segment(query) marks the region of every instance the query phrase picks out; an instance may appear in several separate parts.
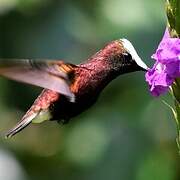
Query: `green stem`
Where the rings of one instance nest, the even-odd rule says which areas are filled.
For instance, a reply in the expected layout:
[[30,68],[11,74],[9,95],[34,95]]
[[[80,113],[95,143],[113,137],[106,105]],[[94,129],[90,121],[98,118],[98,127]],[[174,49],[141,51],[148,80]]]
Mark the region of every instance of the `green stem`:
[[[166,10],[168,22],[168,27],[170,35],[173,38],[180,38],[180,0],[167,0],[166,5]],[[176,78],[176,79],[172,86],[172,92],[174,97],[175,111],[174,115],[175,117],[177,128],[177,136],[176,140],[178,147],[180,153],[180,78]]]
[[168,20],[169,28],[170,31],[171,37],[180,37],[180,1],[178,0],[167,0],[166,7],[166,11]]

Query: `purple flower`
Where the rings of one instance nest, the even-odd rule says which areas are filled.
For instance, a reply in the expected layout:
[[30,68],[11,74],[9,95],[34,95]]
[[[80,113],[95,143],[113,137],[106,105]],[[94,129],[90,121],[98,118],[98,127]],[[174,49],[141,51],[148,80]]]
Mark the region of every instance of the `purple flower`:
[[162,40],[159,45],[157,51],[156,49],[156,53],[152,55],[152,58],[156,60],[156,61],[153,67],[147,71],[146,76],[146,80],[148,83],[150,87],[150,91],[153,96],[158,96],[163,93],[167,92],[167,91],[172,84],[174,82],[175,78],[180,77],[180,39],[176,38],[170,38],[170,36],[167,28],[166,30]]

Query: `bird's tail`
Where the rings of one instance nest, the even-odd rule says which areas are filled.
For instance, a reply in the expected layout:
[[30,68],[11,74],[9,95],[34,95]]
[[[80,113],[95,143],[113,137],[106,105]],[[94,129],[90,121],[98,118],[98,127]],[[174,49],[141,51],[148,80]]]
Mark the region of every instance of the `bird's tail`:
[[48,108],[43,110],[42,109],[38,109],[40,110],[35,112],[33,110],[33,106],[32,106],[29,111],[25,114],[20,122],[16,124],[14,128],[11,129],[7,132],[5,136],[6,138],[10,138],[22,130],[32,122],[33,123],[39,123],[43,122],[47,120],[50,120],[51,118],[52,117],[50,112]]
[[39,112],[33,112],[33,113],[30,111],[28,111],[23,117],[21,121],[14,126],[16,127],[14,127],[7,132],[5,136],[7,138],[9,138],[13,136],[22,130],[31,123],[34,118],[38,116]]
[[50,105],[58,99],[60,95],[57,92],[46,89],[45,88],[35,101],[31,107],[26,113],[23,117],[21,121],[13,128],[8,131],[5,136],[7,138],[9,138],[13,136],[22,130],[32,122],[33,123],[40,123],[47,120],[50,120],[52,117],[49,107],[50,107]]

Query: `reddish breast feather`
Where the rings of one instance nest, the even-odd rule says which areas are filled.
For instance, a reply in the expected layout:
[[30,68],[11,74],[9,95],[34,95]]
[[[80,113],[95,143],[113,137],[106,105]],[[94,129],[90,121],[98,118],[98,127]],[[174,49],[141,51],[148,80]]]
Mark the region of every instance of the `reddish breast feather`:
[[31,109],[35,110],[33,111],[38,111],[42,109],[46,109],[53,103],[59,99],[60,95],[60,94],[54,91],[46,89],[45,88],[35,101]]

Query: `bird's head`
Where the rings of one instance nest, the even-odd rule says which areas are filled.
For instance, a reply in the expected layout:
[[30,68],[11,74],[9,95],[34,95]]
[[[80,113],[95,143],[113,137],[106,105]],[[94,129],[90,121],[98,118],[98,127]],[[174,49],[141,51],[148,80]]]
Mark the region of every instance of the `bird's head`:
[[120,41],[122,44],[124,48],[125,52],[123,54],[125,61],[129,61],[130,65],[131,63],[134,64],[138,67],[143,70],[147,70],[148,69],[147,65],[143,62],[137,53],[135,49],[129,40],[125,39],[120,39]]
[[117,73],[118,74],[122,74],[130,72],[139,71],[145,71],[148,69],[147,65],[143,62],[137,53],[135,49],[129,40],[125,39],[121,39],[114,41],[107,45],[104,50],[105,50],[105,54],[108,54],[110,58],[108,58],[109,63],[111,64],[111,68],[115,70]]

